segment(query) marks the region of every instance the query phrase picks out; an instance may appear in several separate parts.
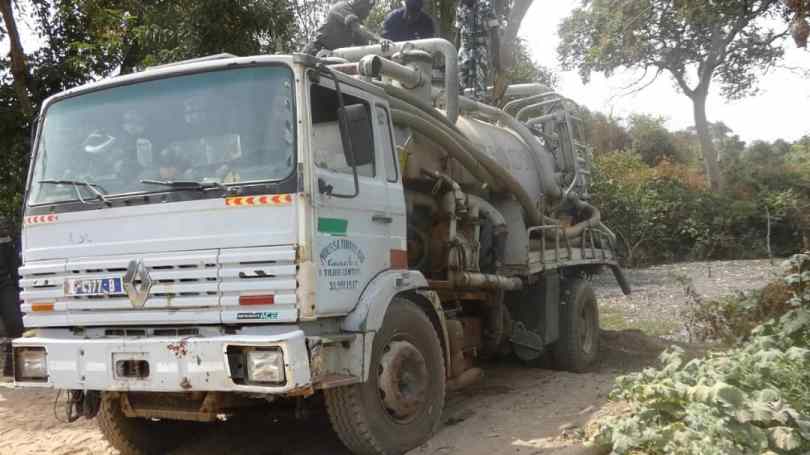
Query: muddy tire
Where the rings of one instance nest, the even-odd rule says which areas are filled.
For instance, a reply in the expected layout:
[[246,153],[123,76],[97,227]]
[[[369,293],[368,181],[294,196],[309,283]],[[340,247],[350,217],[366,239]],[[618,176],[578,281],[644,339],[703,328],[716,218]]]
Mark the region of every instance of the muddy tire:
[[445,371],[442,350],[436,331],[425,313],[416,305],[406,300],[396,298],[388,309],[381,329],[374,338],[369,378],[365,383],[325,390],[327,409],[333,428],[341,440],[354,454],[379,454],[394,455],[403,453],[420,445],[429,439],[440,425],[445,397]]
[[599,350],[599,311],[595,294],[590,284],[581,279],[573,279],[563,282],[561,289],[560,322],[560,337],[554,345],[552,350],[554,366],[557,369],[574,372],[584,372],[596,360]]
[[178,447],[198,434],[193,430],[198,423],[163,420],[152,420],[127,417],[122,411],[119,399],[107,393],[103,393],[97,421],[100,431],[109,444],[119,451],[121,455],[142,455],[163,454]]

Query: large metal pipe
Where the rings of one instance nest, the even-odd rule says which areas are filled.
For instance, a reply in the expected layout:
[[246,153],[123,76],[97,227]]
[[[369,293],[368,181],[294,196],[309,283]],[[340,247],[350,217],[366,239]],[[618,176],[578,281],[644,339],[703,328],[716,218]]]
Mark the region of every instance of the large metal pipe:
[[524,121],[528,120],[523,118],[527,113],[539,108],[543,107],[546,105],[551,105],[566,100],[563,98],[557,98],[529,105],[525,107],[521,108],[515,116],[518,120],[526,122]]
[[514,110],[522,106],[541,100],[550,96],[558,96],[556,92],[550,90],[550,91],[545,92],[530,96],[526,98],[519,98],[509,102],[503,107],[503,110],[508,113],[514,115],[513,109]]
[[551,91],[551,88],[543,84],[537,83],[525,83],[523,84],[513,84],[507,87],[505,94],[508,97],[523,97],[535,95]]
[[458,56],[458,52],[455,46],[448,41],[440,38],[433,38],[406,42],[391,43],[384,50],[381,44],[365,46],[342,48],[332,51],[333,55],[352,61],[357,61],[368,55],[377,55],[389,57],[407,47],[411,47],[431,52],[439,52],[443,54],[445,65],[445,90],[447,98],[447,119],[454,125],[458,117],[459,107]]
[[410,89],[423,86],[429,79],[429,75],[424,75],[423,72],[413,68],[405,66],[390,60],[376,55],[367,55],[360,60],[358,64],[359,73],[364,76],[375,78],[385,76],[398,81],[406,88]]
[[510,277],[499,275],[465,272],[451,272],[450,279],[452,285],[457,288],[468,288],[492,290],[500,290],[513,291],[523,289],[523,281],[517,277]]
[[[513,84],[508,86],[504,96],[508,98],[513,97],[523,97],[535,95],[537,94],[552,91],[549,87],[543,84],[537,83],[525,83],[523,84]],[[489,86],[487,89],[487,94],[491,96],[494,90],[494,86]],[[473,89],[465,89],[464,96],[468,96],[473,93]]]
[[481,214],[491,222],[493,226],[495,240],[494,245],[496,259],[499,263],[502,262],[504,256],[508,234],[508,226],[504,217],[494,206],[484,199],[474,195],[467,195],[470,205],[478,208]]
[[448,281],[451,286],[457,288],[469,288],[493,290],[518,290],[523,288],[523,282],[520,278],[464,271],[465,264],[463,258],[464,254],[458,250],[464,248],[458,241],[458,220],[457,211],[470,209],[466,206],[465,196],[457,182],[448,176],[438,172],[431,172],[430,175],[445,182],[451,188],[441,197],[441,209],[449,220],[447,242],[450,247],[448,254]]
[[[569,239],[578,237],[583,233],[585,229],[598,226],[602,226],[601,219],[601,212],[595,207],[577,198],[571,196],[567,199],[574,204],[578,211],[582,211],[587,212],[587,218],[584,220],[572,226],[561,229],[562,236]],[[559,221],[552,218],[545,217],[544,221],[549,225],[559,224]],[[555,232],[547,229],[545,235],[552,238],[556,236]]]
[[554,200],[559,200],[562,196],[562,190],[557,182],[554,173],[555,167],[552,155],[546,152],[535,136],[527,127],[512,116],[500,109],[462,97],[460,101],[460,106],[464,111],[476,112],[502,124],[516,132],[531,150],[545,196],[549,197]]

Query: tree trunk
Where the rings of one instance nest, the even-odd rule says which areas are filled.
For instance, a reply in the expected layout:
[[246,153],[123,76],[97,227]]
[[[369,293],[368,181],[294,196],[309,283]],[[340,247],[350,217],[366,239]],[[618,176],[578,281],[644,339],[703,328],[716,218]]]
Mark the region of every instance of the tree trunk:
[[456,39],[455,16],[458,0],[434,0],[427,9],[434,17],[438,25],[438,36],[456,44]]
[[140,42],[133,30],[142,25],[143,19],[144,11],[138,11],[138,15],[131,23],[127,24],[127,30],[123,38],[124,48],[124,53],[119,74],[123,75],[133,73],[136,69],[137,65],[141,63],[142,59],[142,54]]
[[11,71],[13,78],[15,90],[22,113],[29,118],[33,116],[33,106],[29,86],[29,77],[27,68],[25,54],[21,42],[15,19],[13,15],[11,0],[0,0],[0,12],[3,17],[10,43]]
[[766,204],[766,216],[767,220],[766,235],[766,245],[769,258],[770,265],[774,265],[774,263],[771,245],[771,218],[769,208]]
[[722,177],[720,170],[716,151],[710,134],[706,111],[707,90],[696,91],[692,97],[694,112],[694,119],[704,163],[709,185],[712,191],[719,191],[723,188]]
[[[500,48],[497,53],[499,60],[496,64],[496,74],[494,80],[494,89],[493,98],[498,104],[504,95],[508,84],[507,74],[509,70],[514,64],[515,51],[516,47],[514,44],[516,40],[523,20],[534,0],[514,0],[507,19],[507,26],[500,40]],[[496,10],[499,5],[504,9],[499,3],[505,4],[508,0],[500,0],[496,5]]]

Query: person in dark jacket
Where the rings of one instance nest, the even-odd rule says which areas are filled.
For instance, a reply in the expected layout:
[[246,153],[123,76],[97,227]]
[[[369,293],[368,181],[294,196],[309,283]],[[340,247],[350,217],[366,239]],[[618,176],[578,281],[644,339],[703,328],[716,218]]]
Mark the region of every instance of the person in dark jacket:
[[[12,227],[6,218],[0,215],[0,323],[4,332],[0,337],[4,336],[10,339],[21,337],[23,330],[22,317],[19,302],[18,290],[17,251],[12,234]],[[10,376],[11,372],[11,352],[8,345],[0,344],[0,355],[5,356],[3,375]]]
[[348,47],[368,44],[371,41],[381,41],[380,37],[364,28],[362,24],[366,19],[374,5],[374,0],[352,0],[350,1],[341,1],[332,6],[328,13],[326,20],[318,30],[315,40],[305,48],[304,53],[315,55],[323,49],[332,50],[344,47]]
[[435,26],[433,18],[422,10],[423,6],[423,0],[405,0],[405,6],[391,11],[385,18],[383,26],[383,38],[395,42],[408,41],[435,37]]

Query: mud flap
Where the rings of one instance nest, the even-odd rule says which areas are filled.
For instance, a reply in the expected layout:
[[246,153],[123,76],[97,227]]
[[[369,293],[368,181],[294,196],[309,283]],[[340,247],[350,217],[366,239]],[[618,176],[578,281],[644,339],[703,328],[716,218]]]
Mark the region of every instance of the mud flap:
[[623,271],[619,265],[611,265],[610,267],[612,272],[624,295],[631,295],[631,288],[623,272]]
[[541,282],[521,292],[516,294],[510,310],[515,321],[510,339],[514,347],[515,353],[520,359],[528,361],[534,360],[542,356],[545,350],[545,346],[552,344],[559,338],[560,277],[558,271],[550,271],[543,274]]

